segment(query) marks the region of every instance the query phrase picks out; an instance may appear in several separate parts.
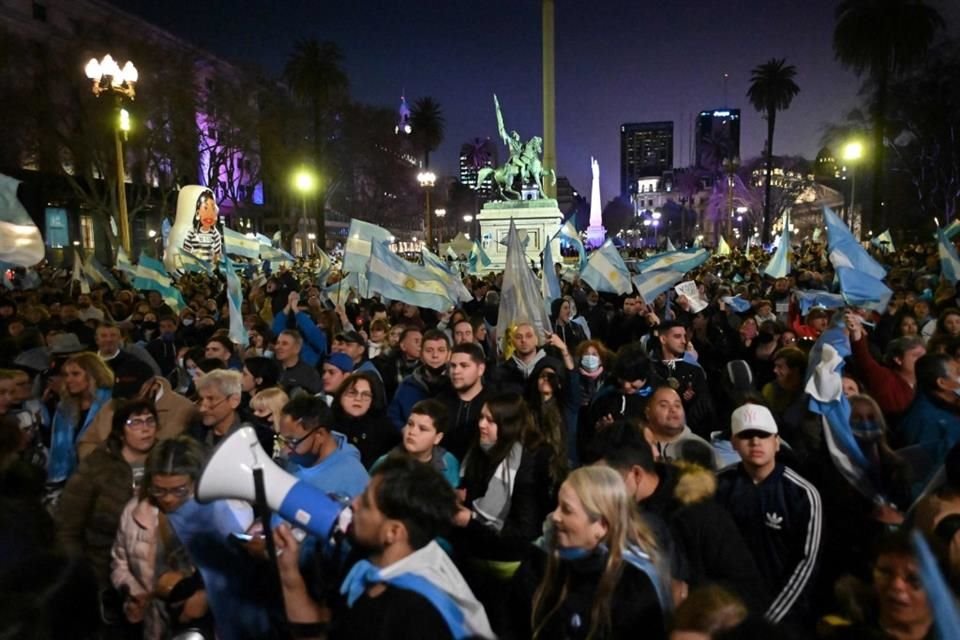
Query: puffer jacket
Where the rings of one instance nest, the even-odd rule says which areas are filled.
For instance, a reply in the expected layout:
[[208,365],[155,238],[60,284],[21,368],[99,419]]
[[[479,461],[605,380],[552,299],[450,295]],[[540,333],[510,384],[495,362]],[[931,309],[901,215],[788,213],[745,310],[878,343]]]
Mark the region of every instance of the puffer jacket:
[[124,507],[133,495],[133,474],[130,466],[121,455],[121,445],[111,438],[82,461],[77,470],[68,481],[60,499],[58,510],[55,517],[58,527],[58,539],[69,553],[86,558],[96,577],[101,588],[109,586],[110,554]]
[[[131,596],[137,596],[154,591],[157,547],[157,536],[159,521],[159,509],[147,500],[133,498],[128,502],[121,515],[119,527],[111,551],[111,564],[110,581],[117,590],[127,588]],[[165,626],[161,613],[155,606],[148,606],[144,613],[144,640],[162,639]]]

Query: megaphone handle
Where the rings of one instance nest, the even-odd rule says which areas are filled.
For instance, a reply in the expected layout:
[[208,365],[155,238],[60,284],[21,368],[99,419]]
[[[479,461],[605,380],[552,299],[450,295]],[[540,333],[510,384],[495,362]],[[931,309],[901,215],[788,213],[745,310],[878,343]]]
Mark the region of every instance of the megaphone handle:
[[268,556],[273,567],[273,573],[279,586],[280,582],[279,571],[277,567],[277,552],[271,528],[272,512],[266,500],[264,475],[262,467],[257,466],[253,470],[253,476],[255,488],[255,502],[254,507],[262,522]]

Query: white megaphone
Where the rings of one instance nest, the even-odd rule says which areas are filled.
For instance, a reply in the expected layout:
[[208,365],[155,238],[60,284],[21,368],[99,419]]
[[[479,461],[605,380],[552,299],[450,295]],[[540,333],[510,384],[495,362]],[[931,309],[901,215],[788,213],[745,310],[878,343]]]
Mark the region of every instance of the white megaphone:
[[238,499],[252,503],[257,499],[255,473],[262,473],[264,496],[267,506],[286,520],[325,540],[329,539],[337,530],[343,530],[350,517],[348,506],[284,470],[274,463],[261,446],[253,428],[242,427],[224,439],[215,449],[205,467],[197,486],[196,499],[203,503],[221,499]]

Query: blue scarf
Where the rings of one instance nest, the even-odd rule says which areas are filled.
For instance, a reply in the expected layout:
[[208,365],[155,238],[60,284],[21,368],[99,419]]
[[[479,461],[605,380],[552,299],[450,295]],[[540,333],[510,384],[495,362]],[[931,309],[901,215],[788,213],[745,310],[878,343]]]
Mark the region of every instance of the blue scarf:
[[111,401],[112,390],[108,388],[101,388],[96,391],[91,405],[82,424],[78,424],[79,412],[75,406],[59,406],[53,419],[48,471],[48,482],[57,483],[66,481],[74,471],[77,465],[76,441],[85,433],[94,418],[105,404]]

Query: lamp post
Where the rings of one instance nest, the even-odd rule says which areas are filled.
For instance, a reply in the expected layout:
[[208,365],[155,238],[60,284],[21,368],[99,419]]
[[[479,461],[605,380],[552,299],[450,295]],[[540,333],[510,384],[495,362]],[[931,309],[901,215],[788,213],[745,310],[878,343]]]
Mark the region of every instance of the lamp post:
[[662,214],[658,211],[654,211],[652,214],[653,221],[652,222],[652,226],[654,227],[655,235],[655,241],[654,246],[655,248],[659,246],[659,240],[658,238],[660,221]]
[[849,227],[853,227],[854,218],[855,194],[856,162],[862,158],[863,154],[863,146],[861,142],[857,141],[851,141],[844,145],[842,152],[843,159],[850,164],[851,170],[851,189],[850,204],[847,223]]
[[[740,157],[735,157],[731,159],[724,158],[722,162],[722,167],[727,176],[727,210],[728,214],[723,225],[724,229],[730,223],[733,217],[734,207],[734,191],[736,183],[735,179],[736,173],[740,166]],[[718,237],[722,230],[715,228],[714,237],[715,235],[715,247],[718,243]]]
[[431,171],[424,171],[417,174],[417,179],[418,183],[425,192],[425,230],[426,234],[425,241],[428,249],[432,240],[432,226],[430,200],[430,193],[436,182],[436,175]]
[[467,239],[471,238],[473,229],[472,224],[475,217],[471,214],[463,214],[463,220],[467,227],[468,232],[467,233]]
[[438,235],[437,248],[439,252],[439,247],[442,242],[443,230],[442,223],[447,211],[443,208],[439,208],[434,210],[434,214],[438,219]]
[[[301,194],[302,202],[302,222],[298,227],[305,228],[307,220],[306,200],[308,195],[314,191],[316,187],[316,179],[313,173],[307,167],[302,167],[295,172],[293,179],[293,184],[294,190]],[[311,253],[309,247],[308,246],[306,252],[307,256]],[[314,236],[315,239],[317,234],[309,234]]]
[[93,58],[85,65],[85,74],[92,83],[92,91],[97,98],[104,93],[115,95],[118,121],[114,131],[118,188],[118,222],[121,244],[127,255],[131,256],[131,241],[125,190],[125,178],[123,150],[120,134],[124,131],[124,140],[130,127],[129,114],[122,106],[124,97],[132,101],[135,97],[135,86],[138,80],[138,72],[134,64],[129,59],[121,69],[109,53],[100,60]]

